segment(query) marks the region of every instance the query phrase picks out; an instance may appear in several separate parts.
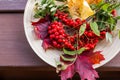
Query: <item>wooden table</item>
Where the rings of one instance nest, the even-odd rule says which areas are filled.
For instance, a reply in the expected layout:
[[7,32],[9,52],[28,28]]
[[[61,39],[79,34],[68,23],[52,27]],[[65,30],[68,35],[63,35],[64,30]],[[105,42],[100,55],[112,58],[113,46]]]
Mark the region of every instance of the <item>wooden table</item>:
[[[3,80],[12,79],[18,79],[16,80],[23,79],[35,79],[33,80],[40,79],[38,80],[43,79],[59,80],[59,78],[55,72],[55,69],[40,59],[33,51],[29,45],[26,39],[24,31],[23,20],[23,13],[27,0],[0,0],[0,79],[5,79]],[[118,53],[118,55],[113,59],[109,62],[103,66],[97,69],[100,74],[101,78],[118,78],[119,80],[120,70],[120,53]]]

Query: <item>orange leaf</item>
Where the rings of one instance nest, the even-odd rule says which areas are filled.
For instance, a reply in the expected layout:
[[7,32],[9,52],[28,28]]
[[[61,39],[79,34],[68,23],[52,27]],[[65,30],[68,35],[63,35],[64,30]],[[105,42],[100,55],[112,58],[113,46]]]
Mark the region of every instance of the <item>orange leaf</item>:
[[103,0],[88,0],[86,1],[90,4],[97,4]]
[[104,56],[102,55],[100,51],[96,51],[98,52],[95,52],[89,57],[90,61],[94,64],[98,64],[103,60],[105,60]]

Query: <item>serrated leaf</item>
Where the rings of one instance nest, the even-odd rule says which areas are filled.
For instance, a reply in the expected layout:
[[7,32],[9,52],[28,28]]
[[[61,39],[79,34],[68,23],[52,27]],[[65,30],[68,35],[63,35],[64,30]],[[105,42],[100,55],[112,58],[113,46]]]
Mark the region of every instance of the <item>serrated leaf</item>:
[[68,58],[62,55],[60,57],[65,61],[70,61],[71,62],[75,60],[77,58]]
[[91,28],[94,33],[98,36],[100,36],[100,31],[98,30],[98,26],[96,22],[91,22],[90,25]]
[[106,32],[106,41],[110,41],[111,44],[112,42],[112,35],[108,32]]
[[84,34],[86,28],[86,24],[82,24],[84,25],[81,25],[79,32],[79,34],[80,36]]
[[64,48],[63,49],[64,54],[71,55],[81,54],[82,52],[86,50],[87,49],[83,47],[83,48],[78,49],[80,50],[73,51],[69,51]]

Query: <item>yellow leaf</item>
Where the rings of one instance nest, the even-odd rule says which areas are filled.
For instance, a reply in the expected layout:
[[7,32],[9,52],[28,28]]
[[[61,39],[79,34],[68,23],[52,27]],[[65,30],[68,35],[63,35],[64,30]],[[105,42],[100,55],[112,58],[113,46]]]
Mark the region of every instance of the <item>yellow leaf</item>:
[[85,19],[94,14],[94,11],[90,8],[89,4],[85,1],[84,0],[83,5],[84,5],[82,9],[83,10],[79,10],[82,11],[79,13],[81,13],[80,17],[83,19]]
[[69,9],[69,11],[72,17],[80,17],[81,19],[85,19],[94,14],[94,12],[90,7],[86,0],[67,0]]

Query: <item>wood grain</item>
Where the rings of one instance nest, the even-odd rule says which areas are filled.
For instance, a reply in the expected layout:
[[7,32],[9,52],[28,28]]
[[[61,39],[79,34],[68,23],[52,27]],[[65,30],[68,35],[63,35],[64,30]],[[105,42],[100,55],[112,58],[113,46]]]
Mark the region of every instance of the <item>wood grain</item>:
[[27,41],[24,33],[23,18],[23,14],[18,13],[20,14],[10,13],[12,14],[0,14],[0,66],[44,66],[48,65],[46,64],[37,56],[36,55],[32,50],[29,45]]
[[0,12],[23,12],[26,4],[27,0],[0,0]]

